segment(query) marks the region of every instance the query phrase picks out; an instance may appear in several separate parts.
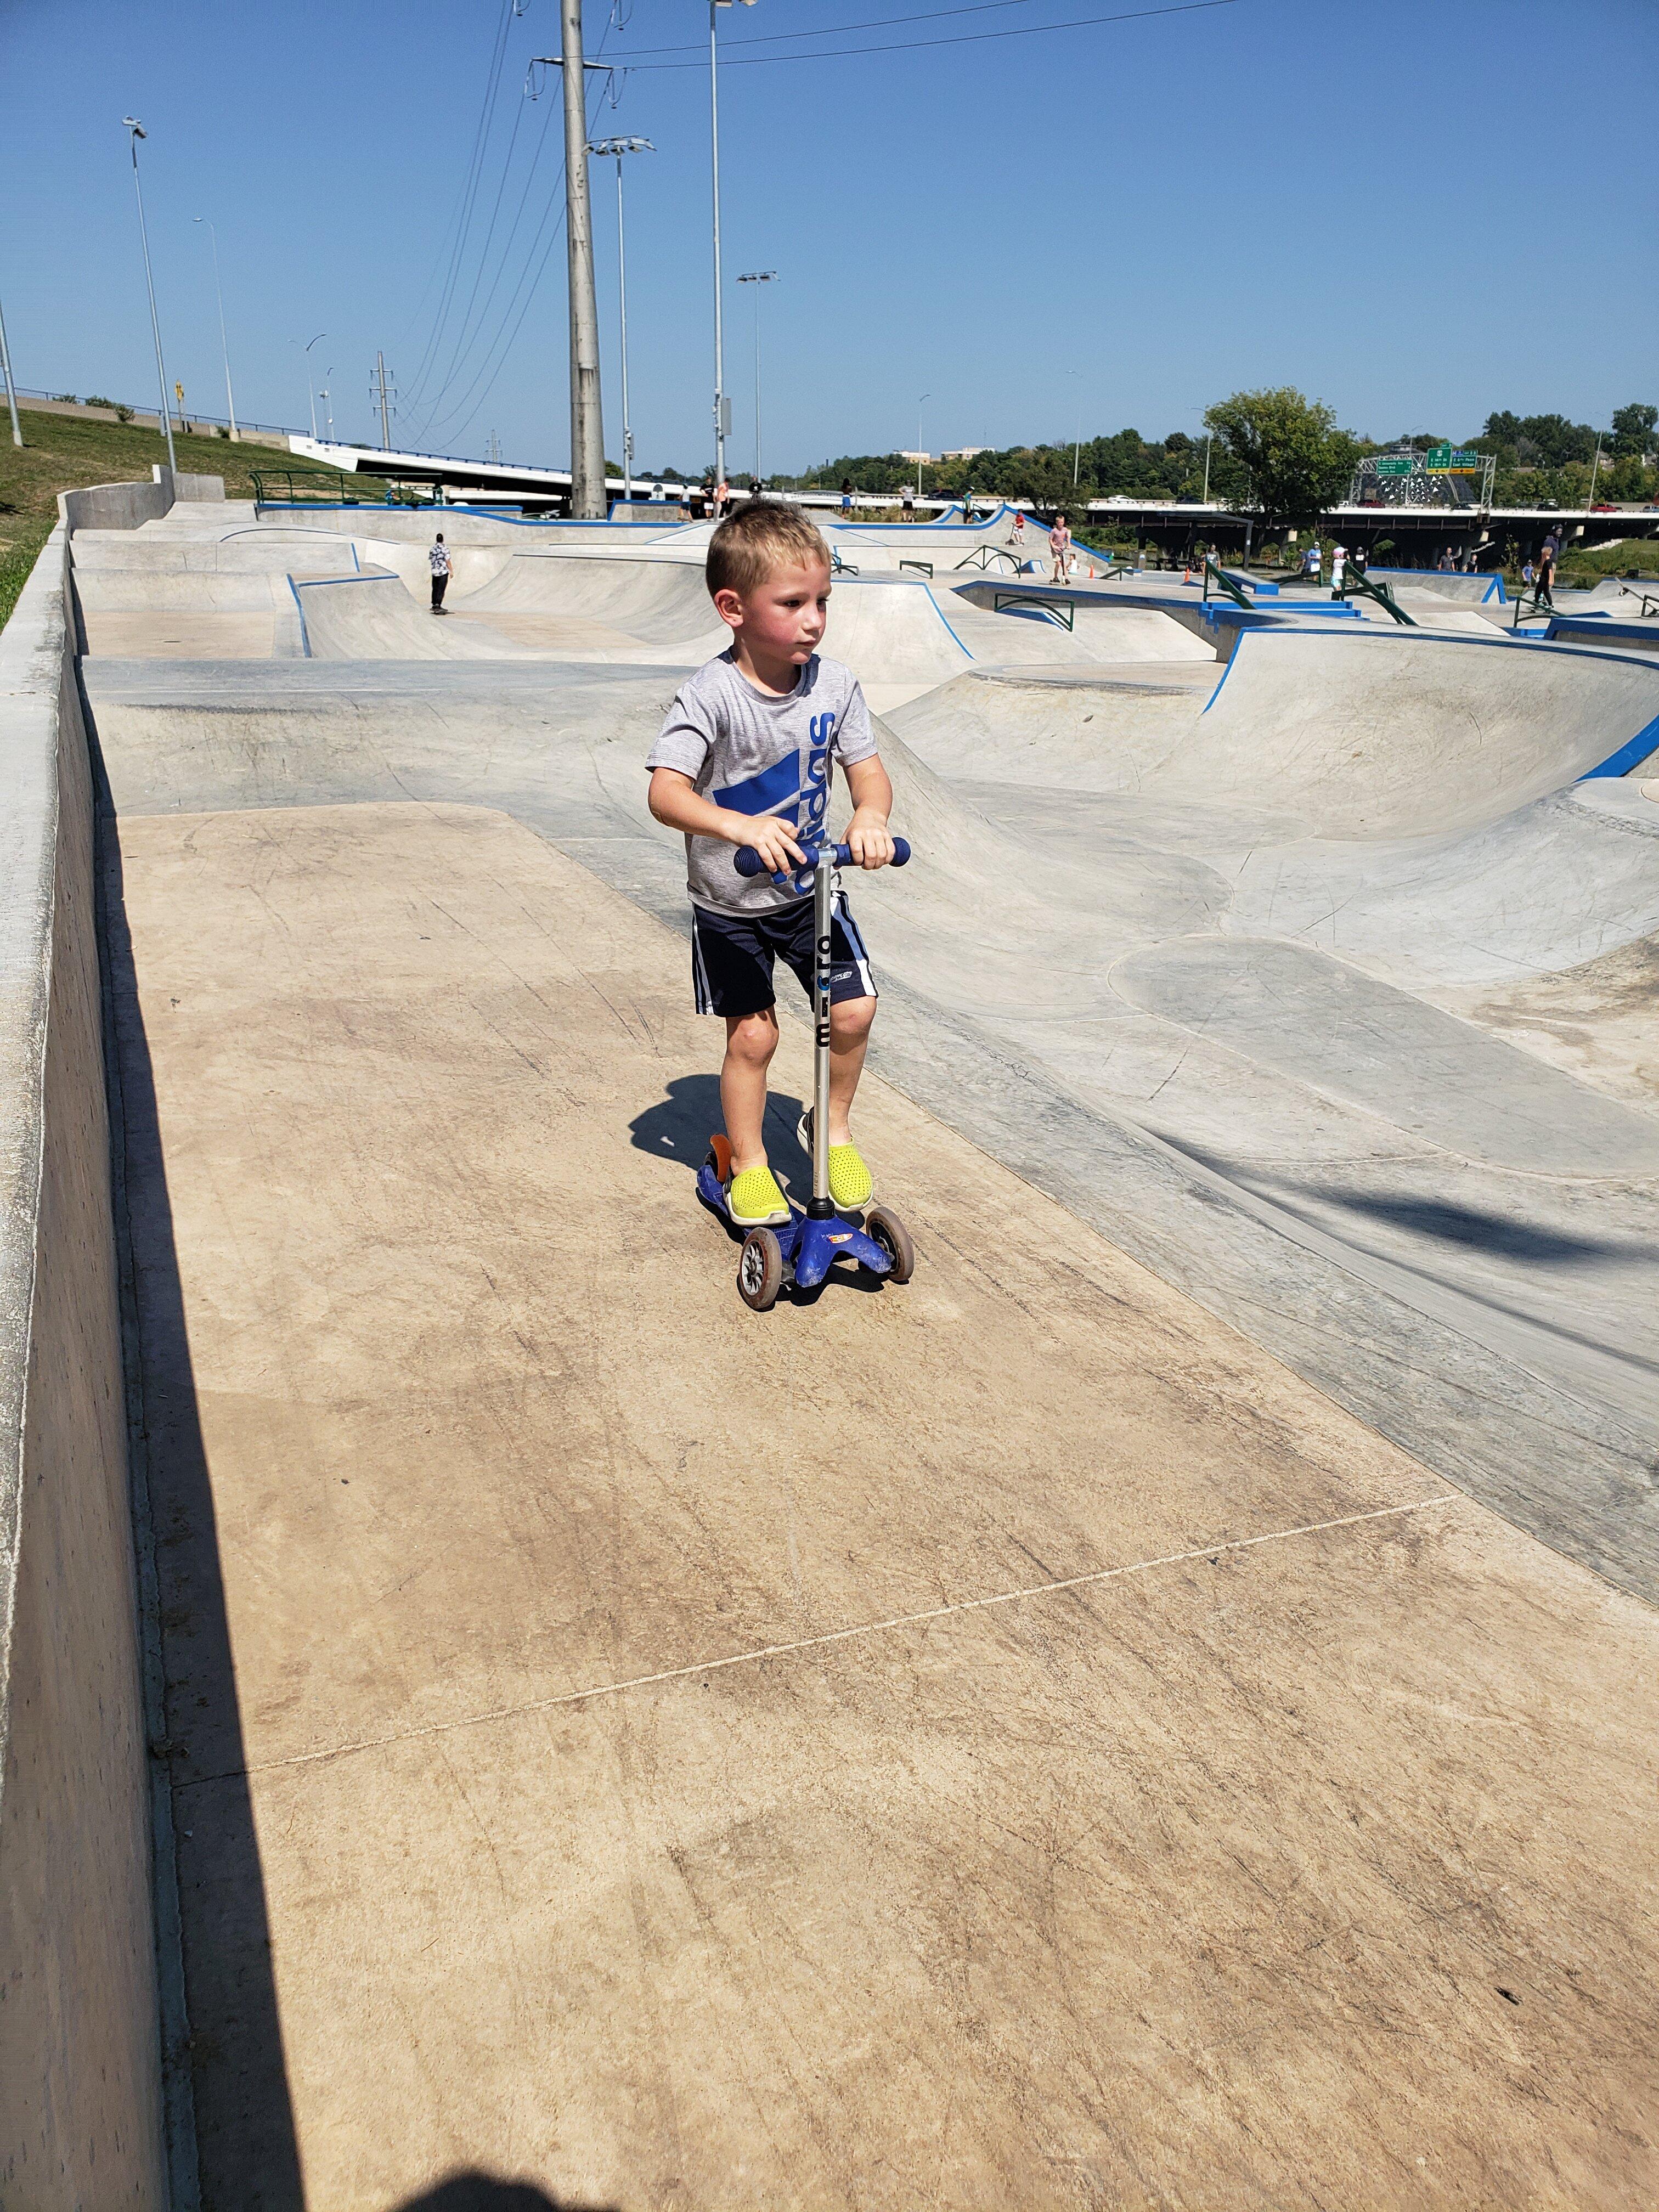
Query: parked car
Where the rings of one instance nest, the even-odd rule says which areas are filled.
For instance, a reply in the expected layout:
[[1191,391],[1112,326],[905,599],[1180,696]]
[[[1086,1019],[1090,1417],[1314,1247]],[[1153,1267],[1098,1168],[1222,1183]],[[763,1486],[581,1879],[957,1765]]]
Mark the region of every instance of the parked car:
[[1595,503],[1590,511],[1594,513],[1603,514],[1615,513],[1620,511],[1615,503],[1603,501]]

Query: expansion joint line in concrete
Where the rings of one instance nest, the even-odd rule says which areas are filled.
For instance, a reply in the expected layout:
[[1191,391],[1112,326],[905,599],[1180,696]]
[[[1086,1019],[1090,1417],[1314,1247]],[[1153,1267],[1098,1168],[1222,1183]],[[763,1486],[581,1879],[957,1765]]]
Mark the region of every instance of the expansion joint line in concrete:
[[1218,1541],[1146,1559],[945,1604],[532,1700],[442,1722],[299,1753],[180,1783],[179,1790],[198,1788],[229,1779],[315,1764],[506,1720],[515,1719],[671,1682],[927,1624],[990,1608],[1072,1591],[1174,1566],[1218,1559],[1267,1545],[1400,1517],[1465,1500],[1463,1492],[1449,1490],[1435,1496],[1236,1539]]

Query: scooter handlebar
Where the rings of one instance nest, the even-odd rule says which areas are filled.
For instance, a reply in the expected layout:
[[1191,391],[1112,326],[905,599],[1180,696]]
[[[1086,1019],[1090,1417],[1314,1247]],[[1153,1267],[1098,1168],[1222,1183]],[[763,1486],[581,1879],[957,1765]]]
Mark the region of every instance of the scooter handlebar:
[[[734,863],[737,872],[746,878],[769,872],[766,863],[755,848],[746,846],[737,848]],[[894,841],[894,851],[890,865],[897,867],[906,865],[911,858],[911,847],[906,839],[897,836]],[[833,857],[835,865],[839,867],[853,865],[853,856],[849,847],[842,842],[834,848]],[[816,854],[807,847],[808,856],[807,869],[816,866]],[[802,871],[791,870],[789,874],[779,877],[777,880],[785,881]]]

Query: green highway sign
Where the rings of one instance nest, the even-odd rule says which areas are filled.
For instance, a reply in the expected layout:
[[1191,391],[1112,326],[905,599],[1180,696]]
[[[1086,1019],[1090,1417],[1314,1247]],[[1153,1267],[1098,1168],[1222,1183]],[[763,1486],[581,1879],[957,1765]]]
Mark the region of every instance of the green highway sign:
[[1451,465],[1454,450],[1448,445],[1431,447],[1424,456],[1424,466],[1431,471],[1444,471]]
[[1413,464],[1409,456],[1385,456],[1377,459],[1375,465],[1376,475],[1383,477],[1407,477],[1412,473]]
[[1468,473],[1480,472],[1483,469],[1485,457],[1476,451],[1461,449],[1452,453],[1448,465],[1448,472]]

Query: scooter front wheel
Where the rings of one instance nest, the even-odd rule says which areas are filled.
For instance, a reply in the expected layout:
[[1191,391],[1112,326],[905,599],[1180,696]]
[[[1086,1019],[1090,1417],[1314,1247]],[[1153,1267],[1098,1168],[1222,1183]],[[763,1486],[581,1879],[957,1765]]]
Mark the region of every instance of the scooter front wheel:
[[884,1279],[898,1284],[908,1283],[915,1270],[915,1251],[908,1234],[897,1215],[884,1206],[872,1206],[865,1217],[865,1232],[889,1255],[893,1264]]
[[757,1227],[746,1236],[740,1253],[737,1279],[740,1297],[756,1312],[770,1310],[780,1294],[783,1276],[783,1260],[779,1241],[770,1228]]

